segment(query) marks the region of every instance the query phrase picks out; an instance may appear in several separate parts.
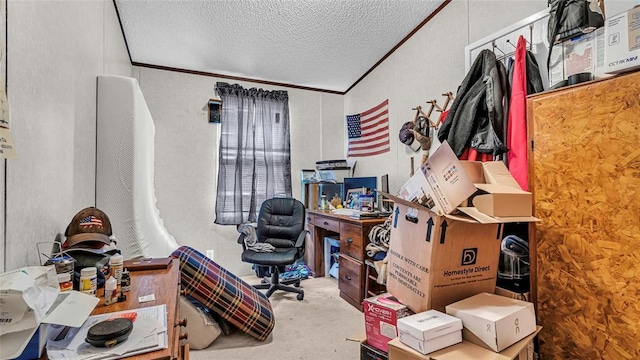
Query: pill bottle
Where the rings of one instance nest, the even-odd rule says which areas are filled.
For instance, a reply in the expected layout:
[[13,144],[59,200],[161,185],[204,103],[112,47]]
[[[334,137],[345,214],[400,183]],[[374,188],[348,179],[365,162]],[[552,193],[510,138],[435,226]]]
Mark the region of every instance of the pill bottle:
[[81,269],[79,284],[79,291],[80,291],[86,294],[95,296],[97,288],[97,269],[94,267],[88,267]]
[[122,274],[121,285],[121,291],[123,292],[127,292],[131,290],[131,280],[129,271],[126,269],[124,269]]
[[57,274],[60,292],[68,291],[73,289],[73,283],[71,280],[71,274],[70,274],[66,272],[65,273],[61,273]]
[[109,305],[117,302],[117,295],[116,291],[117,287],[117,280],[112,276],[111,275],[105,283],[104,300],[104,305]]
[[54,265],[57,274],[68,273],[73,277],[75,260],[71,257],[67,255],[60,255],[62,256],[53,257],[47,260],[44,265]]
[[110,271],[110,275],[114,277],[117,281],[117,285],[121,285],[121,280],[123,268],[123,256],[119,254],[115,254],[110,257],[109,263]]

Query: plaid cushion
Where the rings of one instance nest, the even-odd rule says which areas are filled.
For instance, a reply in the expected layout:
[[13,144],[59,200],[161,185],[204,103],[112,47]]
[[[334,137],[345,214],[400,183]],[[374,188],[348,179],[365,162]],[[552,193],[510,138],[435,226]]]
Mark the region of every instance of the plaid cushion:
[[229,272],[199,252],[187,246],[181,246],[172,253],[172,257],[179,259],[180,265],[182,289],[186,291],[186,295],[191,296],[206,307],[247,334],[252,336],[259,340],[265,340],[271,332],[275,324],[275,320],[270,302],[266,296],[235,275]]

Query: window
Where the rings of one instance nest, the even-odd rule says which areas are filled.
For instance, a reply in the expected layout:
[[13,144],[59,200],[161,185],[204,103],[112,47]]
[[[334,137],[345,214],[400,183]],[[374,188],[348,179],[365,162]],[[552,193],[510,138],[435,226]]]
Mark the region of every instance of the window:
[[256,222],[260,206],[264,200],[274,197],[292,197],[288,97],[287,91],[267,91],[255,88],[245,89],[237,84],[232,85],[218,82],[215,87],[223,103],[219,153],[219,165],[215,223],[223,225],[235,225],[247,222]]

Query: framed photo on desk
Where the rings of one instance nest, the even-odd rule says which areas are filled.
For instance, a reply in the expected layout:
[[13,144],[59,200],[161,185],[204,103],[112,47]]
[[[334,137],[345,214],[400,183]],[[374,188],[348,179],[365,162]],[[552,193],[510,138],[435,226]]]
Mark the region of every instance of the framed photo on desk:
[[356,189],[348,189],[346,195],[345,199],[346,203],[346,208],[360,210],[360,202],[359,200],[362,195],[364,195],[363,190],[363,188],[358,188]]

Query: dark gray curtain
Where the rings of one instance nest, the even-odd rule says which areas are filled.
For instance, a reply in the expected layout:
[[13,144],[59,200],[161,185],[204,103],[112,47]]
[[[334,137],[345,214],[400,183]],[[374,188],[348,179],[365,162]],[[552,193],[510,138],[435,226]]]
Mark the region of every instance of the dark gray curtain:
[[222,113],[215,223],[223,225],[236,225],[248,222],[256,222],[260,206],[264,200],[274,197],[292,197],[288,95],[287,91],[268,91],[254,88],[246,89],[236,84],[232,85],[218,81],[215,88],[222,101]]

